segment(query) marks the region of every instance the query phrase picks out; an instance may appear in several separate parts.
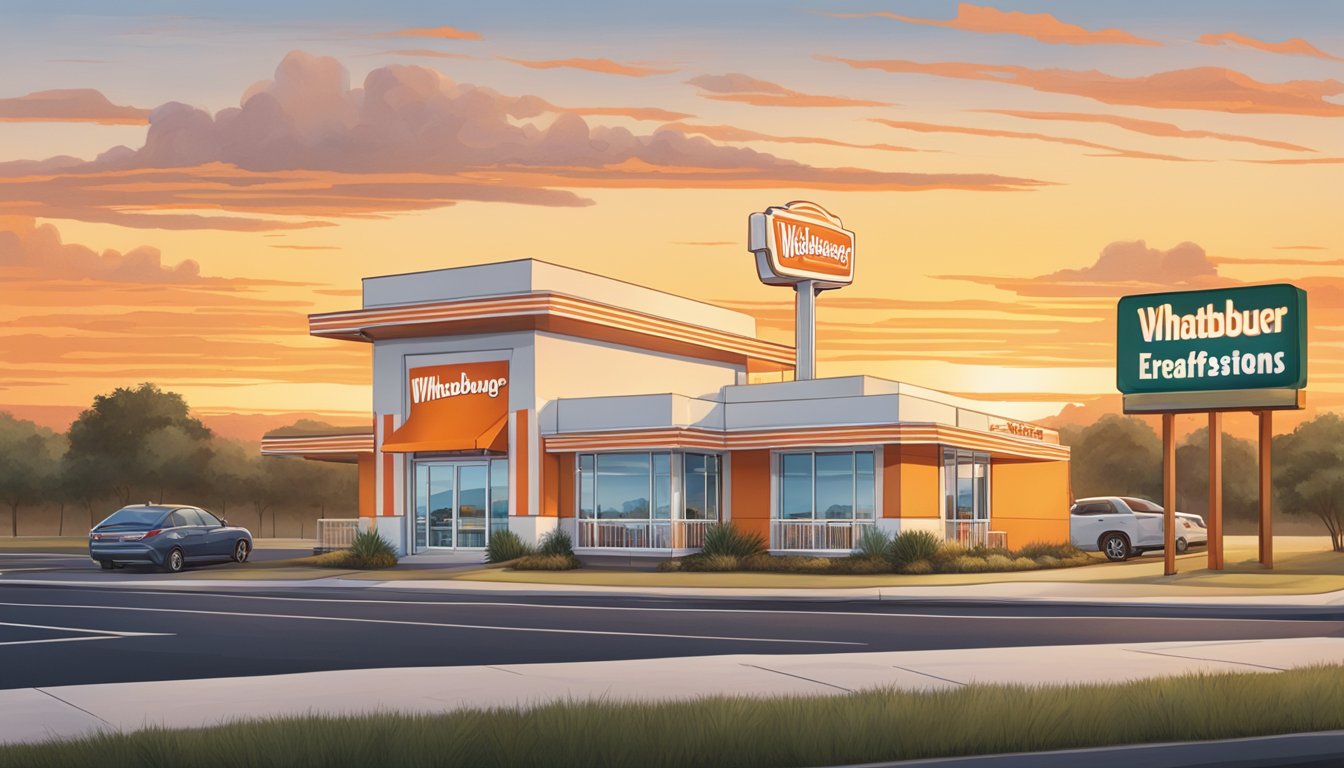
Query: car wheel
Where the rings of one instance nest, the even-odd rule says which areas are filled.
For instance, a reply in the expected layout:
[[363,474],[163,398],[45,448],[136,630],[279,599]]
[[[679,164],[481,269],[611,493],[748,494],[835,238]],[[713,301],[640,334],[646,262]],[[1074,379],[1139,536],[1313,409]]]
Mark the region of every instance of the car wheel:
[[1183,537],[1176,539],[1176,551],[1179,553],[1184,553],[1188,551],[1189,547],[1188,541]]
[[250,547],[246,539],[238,539],[233,550],[232,560],[238,563],[242,563],[246,561],[250,553]]
[[182,552],[179,548],[175,548],[170,551],[164,563],[163,569],[170,573],[177,573],[183,570],[184,564],[184,557]]
[[115,566],[113,562],[109,560],[98,561],[102,570],[113,570]]
[[1099,543],[1100,549],[1110,562],[1119,562],[1128,559],[1131,553],[1128,538],[1122,533],[1108,533],[1103,536]]

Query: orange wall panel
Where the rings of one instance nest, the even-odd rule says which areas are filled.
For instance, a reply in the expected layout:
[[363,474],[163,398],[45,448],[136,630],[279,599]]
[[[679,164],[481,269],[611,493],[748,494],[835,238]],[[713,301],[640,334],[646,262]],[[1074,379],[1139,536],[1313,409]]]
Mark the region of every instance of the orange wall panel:
[[542,454],[542,516],[574,517],[575,494],[574,479],[575,454]]
[[1069,461],[1017,461],[1002,459],[991,461],[991,529],[1006,532],[1009,548],[1015,549],[1034,542],[1068,543],[1070,537],[1069,526],[1070,489],[1069,482]]
[[512,451],[511,461],[514,465],[514,486],[513,490],[514,506],[514,514],[518,516],[530,514],[529,481],[530,470],[529,451],[529,410],[524,409],[515,411],[515,428],[511,447]]
[[376,466],[374,456],[371,452],[367,454],[359,454],[357,459],[358,475],[357,493],[358,497],[358,513],[360,517],[374,517],[376,513]]
[[[894,509],[884,510],[884,517],[919,518],[940,518],[939,501],[941,461],[940,447],[935,445],[914,445],[896,446],[892,445],[885,448],[884,454],[891,454],[898,458],[897,481],[894,488],[887,487],[891,477],[890,469],[884,476],[884,499],[896,499]],[[887,457],[884,462],[890,468],[891,458]]]
[[731,509],[732,523],[743,531],[755,532],[769,540],[770,532],[770,451],[766,450],[732,451],[730,461],[731,483]]
[[[382,493],[381,508],[378,514],[385,516],[395,515],[394,504],[394,459],[393,454],[380,452],[382,473]],[[383,416],[383,437],[384,441],[392,433],[393,421],[392,415],[387,414]]]

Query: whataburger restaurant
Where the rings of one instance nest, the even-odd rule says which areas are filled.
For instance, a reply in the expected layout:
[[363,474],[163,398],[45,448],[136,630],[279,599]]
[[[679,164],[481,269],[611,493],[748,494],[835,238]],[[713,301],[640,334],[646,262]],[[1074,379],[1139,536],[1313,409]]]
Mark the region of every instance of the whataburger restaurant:
[[570,531],[578,553],[682,554],[699,548],[706,526],[720,520],[762,535],[776,551],[839,553],[851,550],[866,528],[931,531],[941,537],[1016,547],[1034,541],[1068,541],[1069,453],[1053,430],[985,413],[973,401],[909,384],[865,376],[812,379],[812,304],[820,292],[853,279],[853,236],[818,205],[794,204],[753,216],[752,244],[763,281],[796,288],[800,311],[797,348],[758,338],[754,317],[717,306],[532,259],[364,279],[362,308],[310,316],[312,335],[373,346],[373,431],[265,438],[263,453],[359,464],[360,517],[406,553],[482,549],[495,531],[511,530],[532,542],[558,526]]

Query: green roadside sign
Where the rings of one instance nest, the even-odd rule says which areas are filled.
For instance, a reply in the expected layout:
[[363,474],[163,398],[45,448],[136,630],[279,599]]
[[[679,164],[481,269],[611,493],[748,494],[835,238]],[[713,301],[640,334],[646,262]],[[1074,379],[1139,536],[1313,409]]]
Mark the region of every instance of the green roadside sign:
[[1266,390],[1302,390],[1307,384],[1307,299],[1305,291],[1287,283],[1222,289],[1147,294],[1122,297],[1117,304],[1117,388],[1125,395],[1144,395]]

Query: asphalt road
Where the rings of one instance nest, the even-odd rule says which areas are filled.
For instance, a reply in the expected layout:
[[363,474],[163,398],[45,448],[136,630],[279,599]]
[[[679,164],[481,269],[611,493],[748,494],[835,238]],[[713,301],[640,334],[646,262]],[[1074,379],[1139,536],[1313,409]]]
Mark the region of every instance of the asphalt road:
[[565,598],[417,592],[367,588],[241,590],[224,585],[211,591],[157,590],[0,584],[0,688],[269,674],[394,666],[480,665],[751,653],[785,654],[1130,642],[1215,640],[1344,635],[1344,608],[1258,610],[1230,607],[1146,608],[1063,605],[738,601],[668,598]]

